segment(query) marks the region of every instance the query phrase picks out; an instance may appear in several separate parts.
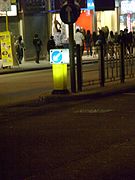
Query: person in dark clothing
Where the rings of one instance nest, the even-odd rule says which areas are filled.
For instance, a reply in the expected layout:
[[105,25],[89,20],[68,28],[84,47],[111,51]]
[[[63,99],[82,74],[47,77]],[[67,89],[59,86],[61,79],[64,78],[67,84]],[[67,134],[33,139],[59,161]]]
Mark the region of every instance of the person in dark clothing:
[[93,57],[95,57],[98,52],[96,42],[97,44],[98,37],[96,31],[93,31],[92,36],[92,43],[93,49],[92,47],[93,51]]
[[120,34],[118,36],[118,42],[119,44],[124,43],[124,31],[122,30],[120,30]]
[[50,50],[50,49],[54,49],[55,47],[55,43],[54,38],[55,37],[51,36],[47,43],[47,50],[49,54]]
[[99,31],[98,39],[97,42],[98,40],[98,45],[103,46],[104,52],[103,50],[104,54],[104,58],[107,54],[106,49],[106,42],[105,35],[104,31],[100,30]]
[[48,60],[50,59],[50,49],[54,49],[55,47],[55,45],[54,36],[51,36],[47,43],[47,49],[49,57]]
[[87,53],[88,56],[90,54],[92,57],[92,37],[90,31],[91,30],[87,30],[87,32],[85,36],[85,41]]
[[124,51],[125,56],[128,52],[129,53],[133,51],[131,47],[132,41],[132,33],[128,33],[128,29],[125,28],[123,32],[121,29],[119,36],[118,40],[120,40],[118,42],[123,45]]
[[127,47],[129,52],[130,53],[128,54],[133,53],[133,34],[134,33],[130,32],[128,34],[128,47]]
[[42,42],[38,35],[39,34],[35,34],[33,40],[33,45],[35,46],[36,54],[36,63],[39,63],[40,55],[41,50]]
[[96,46],[96,44],[98,37],[96,32],[94,31],[92,35],[92,42],[93,46]]
[[106,45],[106,41],[104,31],[100,30],[99,31],[98,41],[100,45]]

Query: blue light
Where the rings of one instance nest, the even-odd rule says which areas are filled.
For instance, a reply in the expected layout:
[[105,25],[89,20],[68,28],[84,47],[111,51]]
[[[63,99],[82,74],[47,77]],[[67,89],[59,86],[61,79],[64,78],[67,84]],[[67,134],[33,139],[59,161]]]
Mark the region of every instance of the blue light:
[[87,9],[89,10],[93,10],[94,8],[94,1],[92,0],[87,0]]

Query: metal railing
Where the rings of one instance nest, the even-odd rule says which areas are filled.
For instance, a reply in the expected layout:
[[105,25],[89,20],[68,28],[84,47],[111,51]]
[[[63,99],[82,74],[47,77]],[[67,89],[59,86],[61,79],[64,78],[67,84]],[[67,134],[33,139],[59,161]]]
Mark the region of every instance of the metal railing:
[[133,78],[135,78],[135,51],[133,45],[131,44],[127,46],[126,46],[123,44],[114,44],[112,45],[108,45],[104,46],[100,45],[100,46],[93,47],[92,52],[93,50],[93,55],[96,56],[97,60],[96,63],[91,64],[93,65],[82,65],[82,79],[83,79],[82,83],[82,87],[96,85],[105,86],[105,84],[110,82],[119,81],[120,83],[124,83],[127,80]]

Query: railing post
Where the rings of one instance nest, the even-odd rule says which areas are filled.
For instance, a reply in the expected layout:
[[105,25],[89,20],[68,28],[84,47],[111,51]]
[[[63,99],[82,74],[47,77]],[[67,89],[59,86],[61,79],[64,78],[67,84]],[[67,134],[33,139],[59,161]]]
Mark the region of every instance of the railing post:
[[104,87],[105,79],[105,71],[104,58],[104,48],[102,44],[100,46],[100,86],[103,87]]
[[125,79],[125,69],[124,56],[124,52],[125,54],[124,49],[125,51],[124,45],[125,47],[124,43],[121,43],[120,48],[121,52],[120,59],[120,77],[121,83],[124,83]]
[[81,45],[76,45],[76,50],[77,64],[77,79],[78,91],[82,91],[82,59],[81,54],[83,54],[79,51],[81,51],[80,46]]

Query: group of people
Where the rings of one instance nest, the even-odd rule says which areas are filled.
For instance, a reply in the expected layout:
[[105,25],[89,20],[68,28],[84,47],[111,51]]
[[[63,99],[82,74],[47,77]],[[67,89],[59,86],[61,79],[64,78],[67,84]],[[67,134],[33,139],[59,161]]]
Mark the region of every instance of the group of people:
[[[20,35],[16,41],[15,44],[16,49],[16,53],[19,65],[20,64],[22,63],[22,61],[24,54],[25,46],[22,36]],[[40,55],[42,44],[42,42],[38,35],[39,34],[35,34],[33,39],[33,43],[35,50],[36,54],[36,58],[35,62],[38,63],[39,63]]]
[[[99,33],[98,34],[94,31],[92,34],[90,30],[87,30],[85,33],[83,32],[78,28],[76,30],[75,36],[74,34],[75,45],[80,45],[80,54],[82,57],[85,47],[88,56],[94,56],[93,47],[100,44],[105,45],[111,45],[115,43],[124,43],[126,48],[130,53],[130,48],[129,44],[134,44],[135,46],[135,33],[129,32],[128,33],[128,29],[121,30],[119,34],[116,32],[114,35],[113,31],[106,33],[101,29],[99,29]],[[47,43],[47,48],[48,54],[50,53],[50,49],[59,48],[63,48],[62,40],[61,31],[59,31],[54,35],[56,36],[50,36],[50,37]],[[23,57],[23,53],[25,49],[25,46],[23,41],[22,36],[19,36],[16,42],[16,48],[17,56],[19,64],[23,63],[22,62]],[[39,34],[35,34],[33,39],[33,43],[35,50],[36,54],[36,58],[35,62],[38,63],[39,63],[40,56],[42,44],[42,42],[38,35]]]
[[135,32],[128,32],[128,30],[126,27],[124,30],[120,30],[120,33],[107,30],[109,31],[104,32],[102,29],[99,29],[98,34],[94,31],[92,34],[89,29],[85,32],[81,32],[81,30],[77,29],[75,35],[75,42],[80,45],[82,54],[83,54],[84,48],[86,49],[88,55],[94,56],[94,53],[96,52],[93,52],[96,46],[99,45],[103,45],[105,48],[106,50],[107,45],[111,45],[123,43],[126,52],[127,50],[129,54],[133,49],[131,47],[131,43],[133,48],[134,45],[135,47]]
[[[87,30],[87,33],[84,35],[78,27],[76,30],[76,32],[74,36],[75,46],[81,45],[80,46],[80,54],[82,57],[84,49],[84,43],[86,46],[87,55],[91,55],[92,57],[92,46],[96,43],[97,39],[96,31],[95,33],[94,31],[92,35],[90,31],[91,30]],[[62,36],[60,31],[58,31],[53,37],[52,35],[48,41],[47,46],[48,55],[50,53],[50,49],[59,48],[63,48],[64,46],[64,44],[62,42]]]

